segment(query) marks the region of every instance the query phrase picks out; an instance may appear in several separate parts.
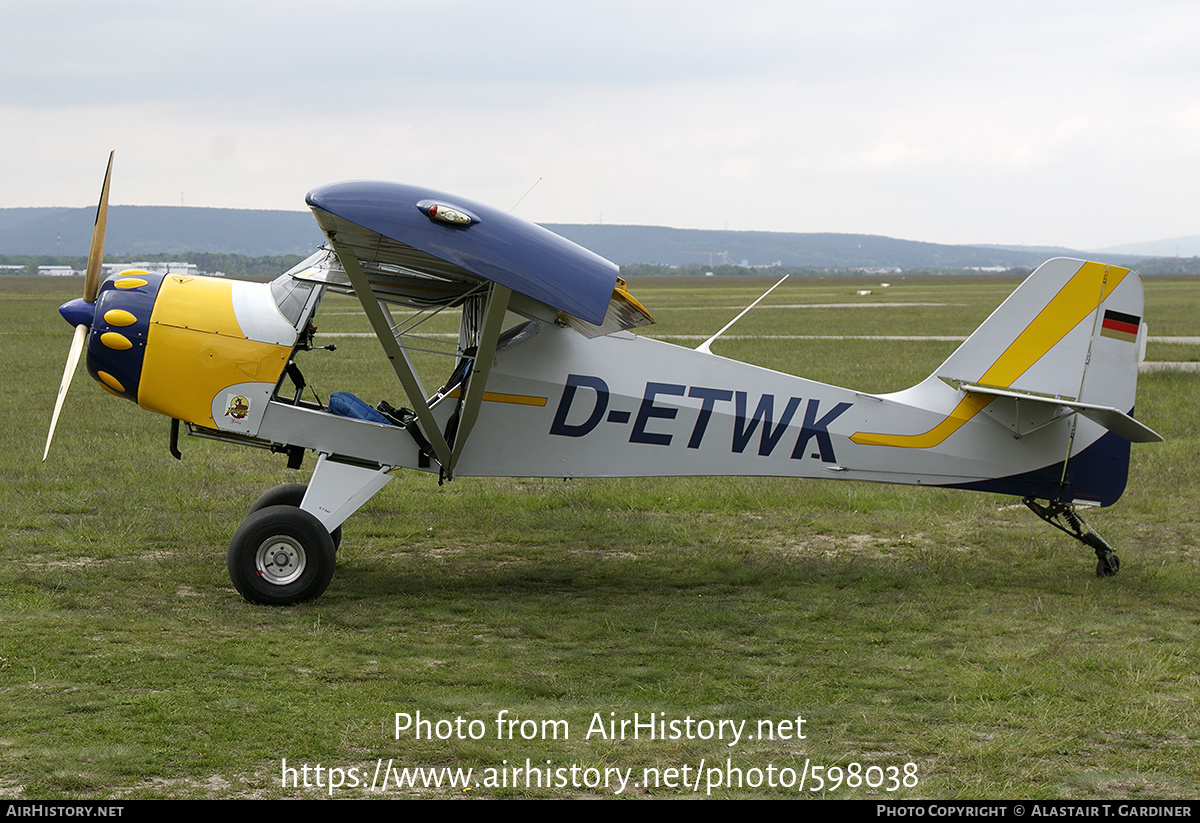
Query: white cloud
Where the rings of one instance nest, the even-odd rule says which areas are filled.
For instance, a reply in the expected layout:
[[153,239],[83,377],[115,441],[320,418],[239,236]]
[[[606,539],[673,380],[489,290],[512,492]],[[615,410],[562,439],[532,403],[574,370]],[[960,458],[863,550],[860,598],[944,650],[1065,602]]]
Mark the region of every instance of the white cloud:
[[1187,176],[1196,165],[1200,61],[1193,46],[1200,8],[1186,2],[967,4],[942,0],[828,3],[638,3],[464,2],[452,5],[404,2],[167,4],[132,1],[86,5],[50,1],[9,14],[10,47],[0,54],[0,113],[8,127],[0,141],[9,160],[0,206],[92,203],[108,148],[119,149],[113,202],[302,209],[306,189],[336,179],[371,177],[417,182],[508,207],[538,178],[544,178],[519,211],[541,221],[648,223],[717,228],[867,232],[944,242],[1015,242],[1091,246],[1197,233]]

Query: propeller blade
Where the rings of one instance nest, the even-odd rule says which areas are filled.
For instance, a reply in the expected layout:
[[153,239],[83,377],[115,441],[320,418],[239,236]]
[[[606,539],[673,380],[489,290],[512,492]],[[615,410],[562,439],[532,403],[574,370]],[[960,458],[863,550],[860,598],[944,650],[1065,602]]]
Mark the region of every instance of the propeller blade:
[[45,446],[43,461],[47,459],[49,450],[66,396],[90,330],[86,325],[81,324],[76,327],[74,336],[68,356],[61,384],[59,389]]
[[107,212],[109,195],[109,189],[113,158],[116,150],[110,152],[108,163],[97,211],[86,271],[84,300],[90,303],[94,302],[99,291],[101,267],[103,262]]

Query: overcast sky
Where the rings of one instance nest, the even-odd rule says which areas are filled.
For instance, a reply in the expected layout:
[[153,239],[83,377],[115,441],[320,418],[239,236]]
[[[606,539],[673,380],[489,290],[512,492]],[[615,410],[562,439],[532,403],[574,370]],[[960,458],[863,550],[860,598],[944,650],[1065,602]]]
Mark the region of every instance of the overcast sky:
[[1192,0],[985,2],[922,0],[610,2],[402,2],[398,0],[175,2],[43,0],[6,6],[0,103],[5,166],[0,206],[94,205],[109,149],[116,148],[112,203],[303,210],[306,190],[338,179],[373,178],[421,184],[507,209],[540,180],[514,213],[539,222],[650,224],[692,228],[857,232],[945,243],[989,242],[1093,248],[1200,233],[1200,4]]

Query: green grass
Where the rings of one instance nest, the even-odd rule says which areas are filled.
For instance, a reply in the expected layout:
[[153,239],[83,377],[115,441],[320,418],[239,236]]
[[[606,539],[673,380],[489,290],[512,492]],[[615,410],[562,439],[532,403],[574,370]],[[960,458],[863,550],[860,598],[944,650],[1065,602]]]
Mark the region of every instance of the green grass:
[[[885,486],[762,479],[527,480],[465,479],[440,487],[426,475],[405,472],[347,523],[334,583],[317,602],[282,610],[251,606],[234,593],[223,562],[229,536],[259,491],[296,478],[279,456],[186,438],[182,463],[166,454],[167,421],[107,395],[79,374],[47,464],[38,462],[70,333],[53,308],[78,291],[78,281],[0,280],[6,431],[0,466],[0,796],[14,798],[319,797],[329,789],[281,787],[281,762],[373,770],[376,764],[484,769],[516,764],[634,769],[725,764],[744,769],[916,765],[917,785],[891,792],[854,785],[802,796],[932,798],[1195,798],[1200,777],[1200,606],[1197,375],[1176,371],[1142,375],[1137,414],[1168,441],[1135,449],[1129,489],[1121,502],[1088,518],[1122,555],[1119,576],[1096,580],[1091,554],[1005,497]],[[872,301],[944,303],[922,308],[767,309],[747,316],[730,334],[862,333],[966,333],[1012,290],[1010,280],[897,279],[883,295],[855,299],[856,279],[789,282],[767,298],[775,305]],[[760,339],[721,340],[717,352],[842,385],[882,392],[910,385],[938,365],[955,343]],[[709,278],[630,284],[660,322],[650,334],[711,334],[770,284]],[[585,736],[594,715],[743,720],[805,719],[803,740],[608,740]],[[305,371],[323,394],[348,385],[371,399],[400,394],[373,340],[340,337],[337,353],[313,352]],[[1150,280],[1146,316],[1154,334],[1200,335],[1200,280]],[[484,720],[487,740],[395,738],[394,714],[419,712],[430,720]],[[567,720],[570,739],[496,740],[494,720],[502,709],[525,721]],[[605,789],[474,787],[467,797],[609,797]],[[367,331],[350,298],[335,297],[323,306],[322,331]],[[715,789],[716,797],[799,796],[797,790],[762,788]],[[464,791],[446,788],[390,790],[386,796],[463,797]],[[692,797],[691,790],[638,787],[628,797]],[[379,796],[343,786],[334,797]]]

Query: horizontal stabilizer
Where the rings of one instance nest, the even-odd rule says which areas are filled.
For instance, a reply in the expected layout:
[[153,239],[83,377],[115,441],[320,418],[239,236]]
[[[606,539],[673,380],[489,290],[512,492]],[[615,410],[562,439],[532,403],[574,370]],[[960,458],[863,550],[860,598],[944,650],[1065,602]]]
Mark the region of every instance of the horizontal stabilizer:
[[1012,399],[1018,402],[1028,402],[1051,408],[1062,407],[1070,409],[1070,413],[1078,413],[1118,435],[1132,442],[1160,442],[1164,439],[1159,434],[1119,409],[1113,407],[1026,393],[964,383],[959,387],[962,391]]

